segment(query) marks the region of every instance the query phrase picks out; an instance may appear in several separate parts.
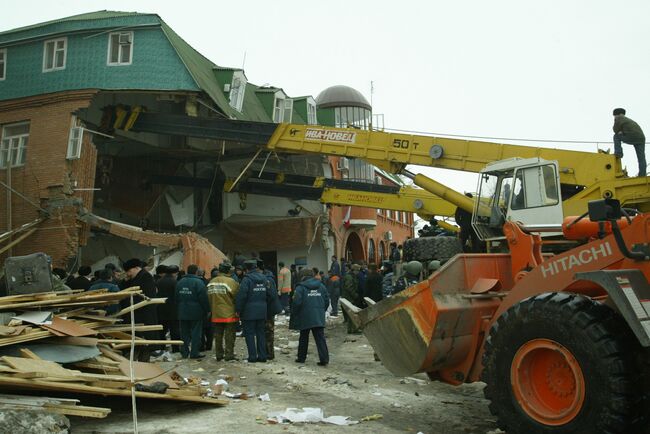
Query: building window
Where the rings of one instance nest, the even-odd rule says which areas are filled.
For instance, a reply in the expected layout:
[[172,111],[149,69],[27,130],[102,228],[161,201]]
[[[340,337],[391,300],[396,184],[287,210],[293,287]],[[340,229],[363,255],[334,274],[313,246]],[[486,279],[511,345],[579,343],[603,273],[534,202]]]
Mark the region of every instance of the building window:
[[117,32],[109,34],[108,55],[108,65],[129,65],[132,63],[133,41],[133,32]]
[[284,110],[284,98],[282,98],[276,97],[274,101],[274,103],[273,122],[278,123],[279,123],[283,122]]
[[6,76],[6,66],[7,50],[5,49],[0,49],[0,80],[4,80]]
[[390,210],[386,210],[386,215],[388,219],[392,219],[392,211]]
[[0,142],[0,169],[6,169],[11,163],[11,167],[23,166],[25,163],[25,156],[29,133],[30,124],[28,122],[6,125],[2,129],[2,138]]
[[71,127],[70,129],[68,146],[66,158],[69,159],[80,159],[83,134],[83,128],[81,122],[75,117],[77,116],[72,116]]
[[286,99],[284,102],[284,110],[283,121],[281,122],[291,123],[292,119],[293,105],[293,100],[291,99]]
[[308,101],[307,106],[307,113],[308,121],[307,119],[308,124],[312,125],[316,125],[317,123],[317,112],[315,103]]
[[62,38],[53,40],[45,41],[44,46],[43,72],[65,69],[66,61],[66,56],[67,38]]
[[400,211],[395,211],[395,218],[396,222],[400,222],[401,218],[401,214]]
[[374,263],[375,261],[375,244],[373,239],[369,239],[368,242],[368,262],[370,263]]
[[233,74],[233,78],[230,89],[229,98],[229,103],[231,107],[240,112],[242,111],[243,103],[247,80],[242,71],[235,71]]

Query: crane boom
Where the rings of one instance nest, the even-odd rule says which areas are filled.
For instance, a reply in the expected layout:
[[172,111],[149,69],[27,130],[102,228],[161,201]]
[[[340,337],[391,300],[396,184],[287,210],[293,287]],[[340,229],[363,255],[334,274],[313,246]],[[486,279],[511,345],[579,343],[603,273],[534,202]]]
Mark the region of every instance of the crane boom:
[[265,147],[279,151],[288,152],[335,155],[364,159],[372,164],[395,173],[403,169],[405,165],[409,164],[472,172],[479,172],[488,164],[495,161],[519,157],[524,158],[536,157],[558,161],[560,169],[560,179],[563,184],[587,186],[600,181],[615,179],[624,176],[620,163],[613,154],[587,152],[505,144],[429,136],[401,134],[386,132],[291,124],[279,124]]

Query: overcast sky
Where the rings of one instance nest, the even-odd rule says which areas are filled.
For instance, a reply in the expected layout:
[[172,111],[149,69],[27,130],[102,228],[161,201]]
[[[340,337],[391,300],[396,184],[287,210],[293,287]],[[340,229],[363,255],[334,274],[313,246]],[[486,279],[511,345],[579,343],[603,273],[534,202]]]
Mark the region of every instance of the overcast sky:
[[[157,13],[188,42],[218,65],[241,67],[243,63],[250,82],[280,86],[291,96],[315,95],[331,85],[344,84],[358,89],[370,100],[370,81],[374,81],[373,112],[384,114],[387,128],[463,135],[558,140],[586,140],[591,144],[541,144],[547,146],[594,151],[599,141],[601,148],[610,148],[613,107],[626,107],[628,114],[650,133],[650,0],[556,0],[534,1],[511,0],[441,1],[332,0],[322,1],[164,1],[45,1],[25,0],[6,2],[0,15],[0,31],[81,13],[105,9]],[[477,175],[428,170],[457,190],[474,190]],[[633,176],[638,172],[633,147],[624,146],[624,161]]]

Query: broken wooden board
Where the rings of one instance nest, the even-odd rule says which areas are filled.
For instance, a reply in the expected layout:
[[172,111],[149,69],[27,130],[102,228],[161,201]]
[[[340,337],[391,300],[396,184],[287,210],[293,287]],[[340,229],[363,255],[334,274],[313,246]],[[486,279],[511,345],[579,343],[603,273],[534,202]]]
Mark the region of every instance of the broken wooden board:
[[80,324],[79,322],[68,320],[55,316],[52,321],[52,325],[41,325],[41,327],[50,331],[55,334],[62,336],[71,336],[75,337],[97,335],[96,331]]
[[28,410],[38,408],[43,408],[51,412],[67,415],[86,417],[104,418],[112,411],[108,408],[81,406],[76,404],[80,401],[73,399],[51,398],[45,397],[33,397],[16,395],[0,394],[0,407],[21,410]]
[[[39,379],[30,379],[12,378],[5,376],[0,376],[0,386],[34,390],[47,390],[61,392],[83,393],[88,394],[131,397],[131,390],[126,390],[114,388],[100,387],[96,387],[73,383],[44,381]],[[222,406],[229,404],[227,400],[206,397],[192,396],[176,396],[169,394],[161,394],[146,392],[135,391],[136,397],[198,403]]]
[[1,360],[11,367],[19,371],[28,372],[34,372],[67,377],[71,377],[72,375],[69,371],[57,363],[49,361],[43,360],[24,358],[7,356],[3,356]]
[[[146,385],[150,385],[156,382],[162,382],[168,385],[172,389],[179,389],[178,384],[173,380],[169,374],[162,369],[159,365],[152,363],[133,361],[133,368],[134,378],[145,379],[136,382]],[[130,378],[130,372],[129,361],[120,362],[119,368],[123,375]]]

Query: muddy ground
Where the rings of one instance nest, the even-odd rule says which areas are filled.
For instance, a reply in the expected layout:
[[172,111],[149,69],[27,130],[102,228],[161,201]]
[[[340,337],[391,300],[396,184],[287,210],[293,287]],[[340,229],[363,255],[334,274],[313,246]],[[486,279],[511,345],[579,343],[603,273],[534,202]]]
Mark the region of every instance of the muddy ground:
[[[140,433],[251,433],[255,432],[286,433],[319,432],[380,433],[411,432],[455,434],[478,433],[499,433],[483,396],[482,383],[455,387],[428,381],[425,375],[416,375],[409,379],[393,377],[379,362],[374,361],[372,349],[363,335],[348,335],[341,317],[328,320],[326,335],[331,357],[330,365],[326,367],[317,366],[316,350],[312,337],[307,363],[303,365],[295,363],[298,334],[289,330],[283,316],[278,318],[276,329],[276,359],[270,363],[216,362],[213,353],[201,361],[187,360],[161,364],[167,368],[178,364],[177,371],[184,376],[201,376],[213,384],[222,374],[234,377],[229,386],[231,392],[268,393],[271,402],[263,402],[257,399],[244,400],[229,400],[230,404],[224,407],[216,407],[152,400],[138,400],[138,420]],[[82,404],[111,407],[113,411],[106,419],[86,419],[71,417],[72,433],[126,433],[133,432],[130,399],[81,396]],[[358,421],[367,416],[381,414],[383,418],[348,426],[317,424],[274,425],[266,422],[268,412],[284,410],[289,407],[321,407],[326,417],[333,415],[349,416]],[[243,338],[237,338],[236,349],[238,357],[245,359],[245,346]]]

